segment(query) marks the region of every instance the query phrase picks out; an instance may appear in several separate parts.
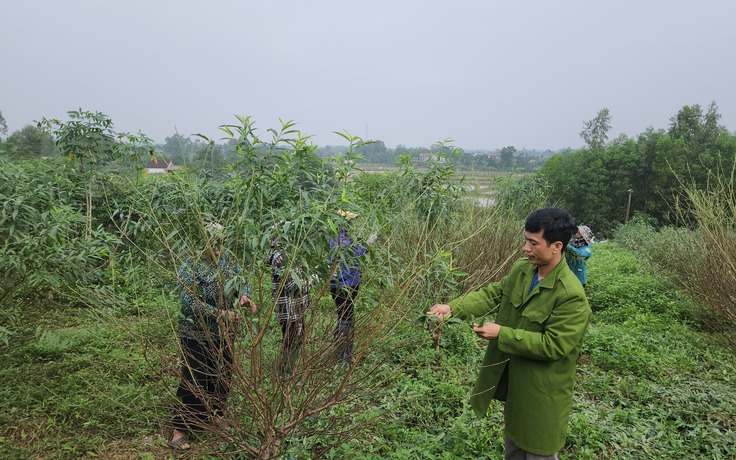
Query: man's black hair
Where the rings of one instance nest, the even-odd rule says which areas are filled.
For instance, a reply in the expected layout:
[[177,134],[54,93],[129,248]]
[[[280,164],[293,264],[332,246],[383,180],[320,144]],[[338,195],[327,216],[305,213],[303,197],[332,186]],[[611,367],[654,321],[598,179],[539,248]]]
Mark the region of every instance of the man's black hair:
[[543,229],[543,236],[548,245],[560,240],[565,248],[577,229],[573,216],[568,211],[562,208],[554,207],[547,207],[536,210],[527,216],[524,229],[528,232],[535,233]]

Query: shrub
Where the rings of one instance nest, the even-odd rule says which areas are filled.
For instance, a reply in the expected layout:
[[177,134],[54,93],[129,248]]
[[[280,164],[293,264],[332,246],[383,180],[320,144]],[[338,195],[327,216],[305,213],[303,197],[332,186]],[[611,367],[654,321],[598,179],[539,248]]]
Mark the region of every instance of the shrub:
[[[713,175],[713,182],[704,190],[688,185],[684,190],[687,206],[681,203],[677,209],[682,228],[667,227],[657,230],[647,222],[635,219],[630,223],[617,229],[615,236],[616,241],[635,251],[641,258],[654,266],[671,280],[672,286],[683,290],[698,306],[691,309],[710,330],[722,334],[736,349],[736,265],[736,191],[733,180]],[[697,224],[696,229],[690,229],[693,218]]]
[[644,252],[635,252],[621,251],[615,241],[595,244],[594,254],[588,261],[589,276],[588,283],[590,288],[587,292],[589,302],[597,317],[614,322],[622,322],[635,315],[648,312],[664,314],[678,318],[686,318],[686,299],[674,289],[672,283],[664,276],[654,276],[650,274],[650,264],[641,258]]
[[679,217],[683,223],[688,217],[688,210],[697,222],[699,231],[691,233],[690,245],[685,247],[687,252],[680,259],[681,263],[676,268],[678,282],[694,299],[703,302],[703,307],[699,312],[701,319],[710,329],[724,334],[730,340],[732,348],[736,349],[736,184],[732,170],[729,176],[722,174],[712,174],[712,180],[705,190],[690,186],[684,189],[689,202],[688,208],[678,207]]
[[41,160],[35,160],[17,165],[0,158],[0,200],[3,204],[0,210],[0,238],[4,243],[0,250],[0,269],[4,274],[0,287],[0,303],[12,294],[24,296],[32,292],[46,294],[46,291],[80,283],[85,284],[92,283],[104,276],[103,266],[120,240],[99,226],[86,233],[85,228],[87,221],[83,212],[69,203],[69,190],[74,185],[64,174],[67,170],[59,167],[58,163]]
[[536,174],[534,175],[521,175],[523,176],[510,175],[506,178],[496,177],[496,182],[494,185],[494,196],[497,206],[504,210],[508,213],[518,218],[523,219],[531,212],[542,207],[549,201],[550,193],[550,186],[546,179],[541,175]]

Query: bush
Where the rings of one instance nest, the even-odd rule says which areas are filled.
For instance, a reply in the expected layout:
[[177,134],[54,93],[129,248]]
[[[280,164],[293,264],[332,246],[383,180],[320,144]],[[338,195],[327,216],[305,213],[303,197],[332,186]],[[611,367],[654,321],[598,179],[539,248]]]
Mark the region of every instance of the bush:
[[0,238],[4,243],[0,250],[0,270],[4,275],[0,285],[0,303],[12,295],[25,296],[32,293],[45,295],[48,290],[58,290],[65,286],[73,286],[77,283],[88,284],[98,281],[104,277],[104,266],[120,239],[99,226],[88,231],[86,227],[87,219],[83,212],[75,207],[69,191],[74,188],[73,182],[64,173],[69,171],[53,161],[33,160],[17,165],[0,158],[0,200],[3,204],[0,210]]
[[[720,334],[736,348],[736,276],[736,191],[734,183],[716,176],[707,190],[700,190],[692,186],[686,188],[687,208],[678,207],[678,215],[683,227],[667,227],[657,230],[649,223],[635,218],[628,224],[618,228],[614,239],[637,253],[641,259],[663,273],[675,287],[683,290],[696,304],[689,304],[692,311],[707,328]],[[697,223],[696,229],[687,228],[693,217]]]
[[649,262],[641,259],[641,252],[621,251],[617,242],[595,243],[594,255],[588,261],[589,276],[588,280],[589,290],[587,290],[589,302],[597,317],[613,322],[620,323],[640,313],[657,313],[679,318],[687,318],[686,300],[664,276],[653,276],[649,274],[651,270]]
[[514,216],[520,219],[524,219],[529,213],[544,206],[548,202],[550,195],[550,186],[546,179],[541,175],[524,175],[520,176],[510,175],[505,178],[497,177],[494,187],[495,192],[494,196],[497,206]]
[[702,321],[712,330],[724,334],[730,342],[733,349],[736,349],[736,184],[733,171],[729,174],[713,174],[711,181],[706,189],[699,189],[693,186],[687,187],[685,193],[689,201],[687,209],[680,207],[678,216],[683,223],[692,215],[698,224],[698,231],[691,233],[692,237],[680,264],[676,267],[678,283],[695,299],[704,303],[699,313]]

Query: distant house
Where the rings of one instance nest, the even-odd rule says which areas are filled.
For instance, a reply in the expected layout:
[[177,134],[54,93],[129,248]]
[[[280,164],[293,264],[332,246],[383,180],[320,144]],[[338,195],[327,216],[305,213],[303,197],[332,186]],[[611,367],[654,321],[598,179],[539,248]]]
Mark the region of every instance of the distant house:
[[419,154],[419,161],[423,163],[425,163],[429,161],[437,161],[441,164],[445,164],[445,157],[440,157],[438,154],[430,152],[424,152]]
[[[423,152],[419,154],[419,158],[420,162],[424,162],[435,161],[437,160],[438,156],[436,153],[428,152]],[[439,163],[444,164],[445,164],[445,160],[444,156],[439,158]]]
[[154,158],[149,160],[145,170],[150,174],[164,174],[169,172],[173,170],[179,169],[179,167],[174,165],[173,162],[169,161],[159,158]]

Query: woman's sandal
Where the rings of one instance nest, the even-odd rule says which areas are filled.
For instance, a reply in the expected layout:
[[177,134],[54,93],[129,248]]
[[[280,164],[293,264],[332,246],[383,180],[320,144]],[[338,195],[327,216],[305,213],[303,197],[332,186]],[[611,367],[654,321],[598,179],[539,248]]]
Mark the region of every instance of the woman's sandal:
[[191,447],[191,443],[186,436],[183,436],[175,440],[169,441],[168,444],[170,447],[176,450],[189,450]]

